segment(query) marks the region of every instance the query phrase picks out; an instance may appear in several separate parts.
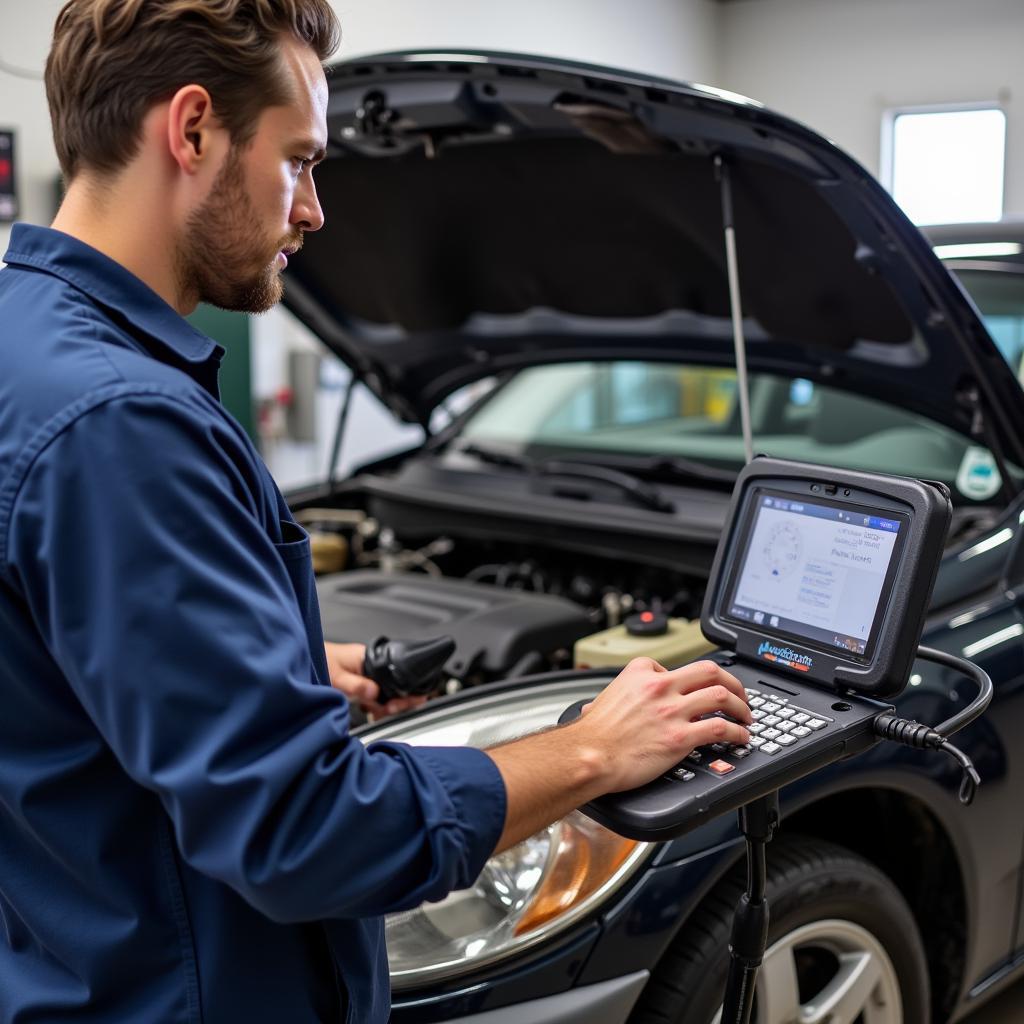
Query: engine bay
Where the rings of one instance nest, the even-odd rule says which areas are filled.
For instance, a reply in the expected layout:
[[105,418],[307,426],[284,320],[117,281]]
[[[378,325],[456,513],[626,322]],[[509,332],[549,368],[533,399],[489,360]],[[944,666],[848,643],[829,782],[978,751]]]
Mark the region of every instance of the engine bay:
[[530,543],[473,537],[437,536],[418,546],[372,516],[355,509],[306,509],[296,515],[311,533],[325,639],[336,642],[367,642],[380,635],[412,640],[448,635],[456,641],[456,650],[444,667],[449,691],[493,681],[572,667],[574,646],[581,640],[621,626],[628,617],[650,612],[673,622],[699,619],[704,583],[700,577],[663,566],[642,564],[624,552],[616,559]]
[[[722,490],[679,491],[676,511],[666,514],[564,498],[548,514],[535,495],[496,492],[489,475],[476,472],[456,488],[447,477],[438,489],[430,460],[411,459],[394,473],[367,472],[335,488],[331,507],[299,506],[295,518],[310,531],[325,640],[368,643],[383,636],[391,640],[420,641],[450,635],[457,647],[443,669],[447,693],[491,682],[575,667],[617,666],[640,654],[676,665],[708,650],[698,627],[708,576],[728,495]],[[948,541],[961,543],[991,525],[991,509],[957,508]],[[666,628],[642,637],[628,623],[653,614]],[[975,559],[979,589],[988,582],[982,559]],[[935,598],[944,601],[941,574]]]

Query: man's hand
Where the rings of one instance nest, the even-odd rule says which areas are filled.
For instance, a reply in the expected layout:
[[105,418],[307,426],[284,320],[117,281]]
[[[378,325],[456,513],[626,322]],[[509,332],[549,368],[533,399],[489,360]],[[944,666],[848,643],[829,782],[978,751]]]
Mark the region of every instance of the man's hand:
[[[736,678],[711,661],[702,661],[669,671],[650,658],[636,658],[588,705],[578,721],[487,750],[505,781],[508,803],[505,827],[496,850],[506,849],[577,807],[605,793],[629,790],[651,781],[685,758],[696,747],[716,742],[748,743],[750,737],[745,725],[753,722],[743,687]],[[702,717],[720,711],[737,721]]]
[[[636,658],[584,709],[579,728],[603,764],[596,785],[601,793],[628,790],[648,782],[682,760],[696,747],[717,742],[747,743],[750,737],[745,726],[753,722],[743,687],[737,679],[712,661],[699,661],[671,671],[649,658]],[[718,717],[702,718],[714,712],[722,712],[737,722]]]
[[395,698],[382,705],[378,703],[379,689],[376,683],[362,674],[366,646],[358,643],[343,644],[324,642],[331,685],[346,695],[350,701],[362,708],[369,716],[378,719],[420,706],[428,699],[423,696]]

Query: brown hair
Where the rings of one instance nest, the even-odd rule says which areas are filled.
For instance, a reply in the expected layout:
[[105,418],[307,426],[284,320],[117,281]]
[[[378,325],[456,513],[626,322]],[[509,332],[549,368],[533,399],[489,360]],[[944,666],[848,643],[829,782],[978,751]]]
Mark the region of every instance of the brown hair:
[[311,46],[322,62],[337,49],[341,30],[327,0],[69,0],[57,16],[52,47],[46,65],[45,82],[58,158],[67,181],[84,168],[104,173],[118,171],[137,153],[143,118],[151,107],[190,83],[200,84],[210,92],[214,111],[237,146],[251,140],[261,110],[287,101],[288,93],[280,59],[280,37],[284,32]]

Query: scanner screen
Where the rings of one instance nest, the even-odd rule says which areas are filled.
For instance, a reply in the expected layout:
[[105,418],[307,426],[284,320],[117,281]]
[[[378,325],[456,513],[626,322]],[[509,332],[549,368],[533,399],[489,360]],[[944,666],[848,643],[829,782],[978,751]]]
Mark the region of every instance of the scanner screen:
[[873,628],[886,585],[904,519],[894,514],[874,515],[870,509],[810,502],[762,492],[755,496],[756,506],[745,550],[728,607],[728,616],[772,633],[787,634],[862,657],[867,656]]

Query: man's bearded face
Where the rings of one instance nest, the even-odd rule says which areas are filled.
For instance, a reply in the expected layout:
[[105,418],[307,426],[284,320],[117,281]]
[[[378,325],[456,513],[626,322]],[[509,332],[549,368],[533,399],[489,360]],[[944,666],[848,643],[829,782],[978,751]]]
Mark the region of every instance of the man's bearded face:
[[176,259],[180,287],[184,293],[196,295],[198,300],[228,310],[251,313],[264,313],[280,300],[283,290],[279,252],[297,250],[302,244],[301,231],[284,237],[268,237],[261,228],[261,219],[246,187],[245,172],[240,149],[232,148],[206,199],[189,217]]

